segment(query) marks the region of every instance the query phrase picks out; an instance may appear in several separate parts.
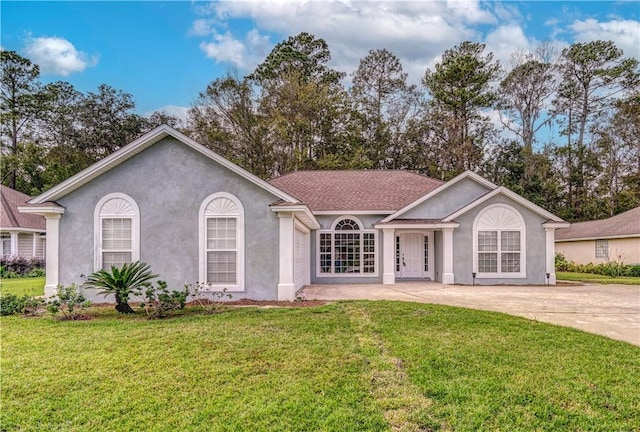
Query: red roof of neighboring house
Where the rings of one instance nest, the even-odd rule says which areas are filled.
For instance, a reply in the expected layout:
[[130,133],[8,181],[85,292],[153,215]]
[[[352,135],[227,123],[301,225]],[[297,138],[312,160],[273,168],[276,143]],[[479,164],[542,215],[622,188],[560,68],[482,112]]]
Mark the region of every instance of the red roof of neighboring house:
[[0,184],[0,198],[1,202],[0,213],[0,227],[4,229],[9,228],[22,228],[35,229],[45,231],[46,223],[44,217],[36,215],[19,213],[17,206],[25,205],[32,197]]
[[395,211],[400,209],[442,185],[442,181],[410,172],[397,170],[352,170],[346,171],[337,170],[333,171],[296,171],[271,180],[271,184],[308,205],[312,211],[363,211],[370,210]]
[[555,237],[556,241],[562,240],[585,239],[635,235],[640,236],[640,206],[609,218],[605,219],[574,223],[568,228],[563,228],[556,231]]

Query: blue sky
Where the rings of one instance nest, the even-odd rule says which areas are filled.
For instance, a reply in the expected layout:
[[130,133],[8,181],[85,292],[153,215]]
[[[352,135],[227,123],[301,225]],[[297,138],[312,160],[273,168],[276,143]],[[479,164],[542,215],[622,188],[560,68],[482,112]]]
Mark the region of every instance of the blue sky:
[[102,82],[132,94],[141,115],[161,108],[173,114],[183,113],[208,83],[234,67],[243,76],[261,62],[275,44],[291,35],[306,31],[327,40],[332,53],[332,66],[349,73],[355,70],[359,61],[370,49],[387,48],[400,57],[411,80],[418,82],[428,67],[433,67],[443,51],[465,40],[483,42],[506,67],[513,50],[532,50],[543,40],[552,40],[561,48],[573,42],[599,39],[612,40],[629,55],[640,59],[640,3],[636,1],[605,2],[591,1],[480,1],[358,2],[344,1],[266,2],[143,1],[133,2],[21,2],[4,0],[0,5],[1,21],[0,43],[3,49],[14,50],[41,66],[41,81],[68,81],[81,91],[94,91]]

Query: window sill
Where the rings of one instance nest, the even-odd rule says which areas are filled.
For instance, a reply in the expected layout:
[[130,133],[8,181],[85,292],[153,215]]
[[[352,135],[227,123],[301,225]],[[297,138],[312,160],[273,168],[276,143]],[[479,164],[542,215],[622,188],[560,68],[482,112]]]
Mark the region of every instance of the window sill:
[[218,292],[223,291],[226,287],[226,292],[244,292],[244,288],[239,285],[217,284],[208,284],[199,290],[202,292]]
[[526,278],[526,273],[477,273],[475,277],[477,279],[508,279],[506,278],[521,279]]

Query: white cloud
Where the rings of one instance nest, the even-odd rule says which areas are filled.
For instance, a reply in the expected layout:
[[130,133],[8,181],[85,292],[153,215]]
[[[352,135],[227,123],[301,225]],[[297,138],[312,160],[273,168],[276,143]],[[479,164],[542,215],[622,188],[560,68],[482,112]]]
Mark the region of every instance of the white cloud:
[[253,29],[246,34],[244,40],[236,39],[229,31],[223,34],[219,34],[214,31],[210,42],[200,42],[200,49],[205,52],[206,56],[220,62],[228,63],[242,70],[249,70],[254,68],[258,63],[268,52],[270,44],[268,37],[261,35],[257,30]]
[[584,20],[577,20],[569,27],[575,34],[574,39],[579,42],[586,42],[596,40],[610,40],[615,42],[616,46],[624,51],[624,57],[634,57],[640,60],[640,21],[634,20],[613,20],[605,22],[600,22],[594,19],[588,19]]
[[[332,55],[331,67],[350,73],[356,69],[361,58],[365,57],[370,49],[386,48],[400,58],[412,81],[418,82],[428,67],[433,67],[437,58],[446,50],[466,40],[477,40],[481,35],[472,25],[495,22],[495,18],[486,8],[488,4],[475,1],[431,2],[359,2],[343,1],[267,2],[241,1],[237,2],[214,2],[200,9],[201,13],[214,14],[206,17],[223,22],[234,19],[250,19],[259,31],[245,35],[234,35],[220,25],[217,32],[201,43],[201,48],[208,56],[217,60],[228,62],[245,71],[250,71],[266,56],[272,47],[265,34],[275,34],[284,39],[304,31],[326,40],[330,47]],[[192,26],[202,33],[209,31],[208,23],[198,21]]]
[[64,38],[56,37],[40,37],[28,39],[25,49],[25,52],[31,61],[39,65],[40,69],[43,74],[50,74],[67,76],[73,73],[84,71],[87,67],[91,67],[96,65],[98,61],[98,56],[89,56],[83,52],[76,50],[73,44]]
[[150,117],[153,113],[157,112],[161,112],[177,118],[182,122],[186,122],[189,107],[186,107],[174,105],[166,105],[155,110],[144,114],[145,117]]
[[525,34],[523,30],[518,24],[513,23],[504,25],[498,27],[487,35],[486,40],[486,52],[493,52],[495,60],[499,60],[502,66],[506,68],[509,67],[512,54],[518,50],[527,52],[532,50],[532,48],[535,44],[535,40],[530,40]]

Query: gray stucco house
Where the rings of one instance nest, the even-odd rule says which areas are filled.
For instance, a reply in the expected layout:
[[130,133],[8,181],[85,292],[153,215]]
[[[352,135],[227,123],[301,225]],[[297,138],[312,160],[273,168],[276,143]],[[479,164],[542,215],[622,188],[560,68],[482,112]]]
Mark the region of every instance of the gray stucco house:
[[81,283],[83,276],[102,268],[137,260],[145,261],[173,288],[181,288],[184,283],[209,282],[213,290],[226,288],[237,298],[293,300],[299,288],[312,283],[374,283],[393,284],[398,280],[432,280],[450,284],[476,284],[555,284],[554,255],[554,232],[569,224],[504,187],[500,187],[469,171],[447,182],[403,171],[299,171],[265,182],[168,126],[161,126],[20,207],[21,212],[45,216],[47,233],[47,275],[45,293],[51,296],[57,284]]

